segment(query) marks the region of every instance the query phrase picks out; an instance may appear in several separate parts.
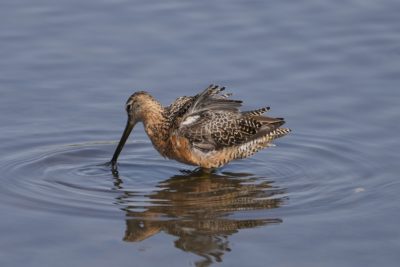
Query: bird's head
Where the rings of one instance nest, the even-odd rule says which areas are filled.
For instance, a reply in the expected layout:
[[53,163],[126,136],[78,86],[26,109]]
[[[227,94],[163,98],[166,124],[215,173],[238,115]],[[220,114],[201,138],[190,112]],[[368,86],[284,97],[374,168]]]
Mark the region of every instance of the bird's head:
[[146,115],[145,113],[147,109],[148,103],[154,101],[151,95],[144,91],[136,92],[129,97],[126,103],[125,108],[128,118],[126,126],[118,145],[110,162],[113,168],[116,169],[116,165],[118,157],[124,146],[130,134],[136,123],[142,121]]

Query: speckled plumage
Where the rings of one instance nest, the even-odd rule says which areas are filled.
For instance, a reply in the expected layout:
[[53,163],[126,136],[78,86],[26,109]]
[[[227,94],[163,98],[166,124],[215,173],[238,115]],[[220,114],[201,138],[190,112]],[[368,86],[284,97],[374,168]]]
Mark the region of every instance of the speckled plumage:
[[[143,121],[145,130],[155,147],[161,155],[181,162],[206,168],[214,168],[219,167],[235,159],[245,158],[270,145],[271,141],[287,134],[291,131],[286,128],[280,128],[284,123],[283,118],[273,118],[262,115],[268,111],[269,107],[243,112],[239,111],[242,101],[229,99],[230,94],[222,94],[225,88],[214,85],[211,85],[202,92],[192,97],[185,96],[177,98],[169,107],[162,107],[160,103],[146,92],[136,92],[129,98],[126,104],[126,109],[128,113],[128,126],[132,128],[139,121]],[[119,153],[127,137],[125,131],[111,163],[115,164]]]

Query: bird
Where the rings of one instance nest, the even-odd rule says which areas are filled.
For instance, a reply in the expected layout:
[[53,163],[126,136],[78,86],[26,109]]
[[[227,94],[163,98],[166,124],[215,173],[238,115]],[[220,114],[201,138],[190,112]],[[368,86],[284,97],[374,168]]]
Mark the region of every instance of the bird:
[[231,94],[223,92],[226,88],[212,84],[203,91],[193,96],[180,96],[169,106],[164,106],[146,91],[140,91],[133,93],[128,99],[125,106],[128,119],[123,133],[110,162],[113,170],[117,170],[117,160],[134,126],[139,122],[143,123],[145,131],[155,149],[164,157],[186,164],[200,167],[205,170],[213,170],[225,165],[232,160],[247,158],[264,148],[272,146],[271,142],[275,139],[286,135],[292,130],[280,127],[285,123],[284,118],[274,118],[263,115],[271,108],[267,107],[246,111],[240,111],[242,100],[234,100],[230,98]]

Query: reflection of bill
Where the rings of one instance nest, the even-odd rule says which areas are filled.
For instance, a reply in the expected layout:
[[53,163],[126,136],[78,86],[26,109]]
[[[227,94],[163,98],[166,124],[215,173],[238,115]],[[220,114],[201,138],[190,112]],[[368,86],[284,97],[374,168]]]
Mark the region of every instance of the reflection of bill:
[[[185,251],[194,253],[205,258],[204,261],[198,262],[198,266],[206,266],[214,261],[221,261],[224,253],[230,251],[228,237],[242,229],[247,229],[274,223],[282,223],[281,219],[275,218],[260,218],[260,212],[250,213],[251,210],[265,210],[278,208],[284,199],[275,195],[284,193],[282,189],[272,187],[270,183],[254,177],[249,174],[227,173],[220,174],[206,173],[200,171],[174,176],[158,185],[159,190],[148,196],[150,205],[141,211],[137,211],[138,207],[134,206],[124,207],[126,214],[130,218],[126,220],[126,229],[124,240],[130,242],[138,242],[150,237],[161,231],[179,237],[175,242],[175,246]],[[128,191],[117,199],[121,204],[132,196]],[[121,181],[116,176],[116,182]]]

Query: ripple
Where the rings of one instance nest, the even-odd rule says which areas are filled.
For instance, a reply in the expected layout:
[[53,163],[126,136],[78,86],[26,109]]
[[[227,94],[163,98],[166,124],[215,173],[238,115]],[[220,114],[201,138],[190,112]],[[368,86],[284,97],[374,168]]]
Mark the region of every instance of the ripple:
[[199,209],[209,212],[202,217],[223,218],[245,218],[249,219],[276,218],[324,212],[330,209],[340,209],[358,201],[368,195],[366,178],[370,177],[374,170],[373,163],[366,161],[364,157],[357,152],[357,144],[308,134],[292,134],[283,142],[278,142],[279,147],[268,149],[251,158],[234,162],[214,173],[204,173],[200,171],[182,171],[183,165],[162,158],[156,154],[149,141],[138,141],[128,144],[121,158],[118,175],[113,174],[106,164],[115,146],[115,142],[97,142],[44,146],[33,146],[27,151],[13,153],[1,166],[3,185],[0,191],[6,196],[3,201],[18,207],[82,216],[110,218],[145,218],[149,220],[169,220],[179,218],[194,218],[200,214]]
[[[336,139],[331,136],[326,137],[305,133],[299,134],[295,133],[275,151],[270,153],[266,169],[267,175],[279,183],[286,191],[289,198],[281,212],[281,216],[287,215],[289,216],[311,214],[320,215],[325,212],[345,210],[351,205],[359,204],[369,196],[371,190],[366,190],[366,188],[372,189],[379,184],[374,180],[377,170],[375,163],[367,159],[367,155],[359,153],[360,144],[353,140],[346,140]],[[257,161],[257,164],[262,165],[263,161]],[[358,195],[357,192],[364,192]]]
[[169,219],[179,217],[191,217],[195,207],[201,207],[210,212],[209,216],[226,216],[235,211],[246,211],[278,207],[281,201],[273,198],[280,190],[271,186],[268,181],[257,179],[253,174],[245,173],[216,172],[211,174],[198,171],[182,171],[182,165],[161,158],[154,151],[149,141],[127,144],[126,154],[121,158],[118,175],[113,174],[106,164],[116,143],[104,142],[98,142],[45,146],[34,146],[30,149],[10,156],[1,166],[3,186],[0,190],[4,196],[4,201],[14,206],[19,207],[73,215],[110,218],[133,217],[149,217],[148,212],[152,213],[157,209],[158,219]]

